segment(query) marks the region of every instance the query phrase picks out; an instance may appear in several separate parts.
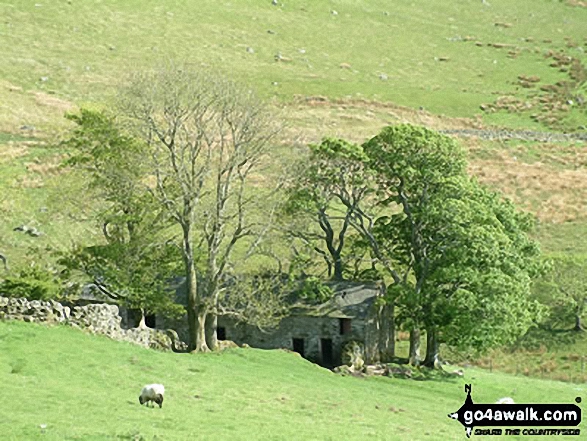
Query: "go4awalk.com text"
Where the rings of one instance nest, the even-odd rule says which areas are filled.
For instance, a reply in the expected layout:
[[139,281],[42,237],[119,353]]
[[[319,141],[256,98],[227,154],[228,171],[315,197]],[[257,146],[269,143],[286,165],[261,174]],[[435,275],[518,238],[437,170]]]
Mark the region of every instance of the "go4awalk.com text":
[[[565,428],[578,426],[581,421],[581,409],[575,404],[477,404],[473,402],[471,395],[471,385],[464,385],[467,396],[465,402],[459,410],[448,415],[449,417],[458,421],[465,427],[467,436],[476,435],[514,435],[553,436],[580,435],[580,428]],[[494,428],[482,429],[478,427],[495,427],[500,426],[502,428]],[[576,403],[580,403],[581,399],[577,396]],[[520,429],[515,426],[525,426],[526,428]],[[541,428],[545,426],[550,428]]]

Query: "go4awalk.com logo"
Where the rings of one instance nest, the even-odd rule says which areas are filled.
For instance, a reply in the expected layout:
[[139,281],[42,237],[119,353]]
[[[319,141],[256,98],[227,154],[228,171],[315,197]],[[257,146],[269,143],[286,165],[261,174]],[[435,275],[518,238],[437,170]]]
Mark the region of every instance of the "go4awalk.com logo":
[[[471,397],[471,385],[465,385],[465,391],[467,395],[465,402],[461,408],[447,416],[458,421],[465,427],[467,436],[470,437],[472,433],[476,435],[542,435],[546,436],[569,435],[580,435],[580,428],[559,428],[561,427],[578,426],[581,421],[581,409],[575,404],[475,404]],[[472,430],[476,427],[496,427],[494,426],[509,427],[521,426],[532,427],[523,429],[513,428],[478,429]],[[582,400],[578,397],[575,401],[579,404]]]

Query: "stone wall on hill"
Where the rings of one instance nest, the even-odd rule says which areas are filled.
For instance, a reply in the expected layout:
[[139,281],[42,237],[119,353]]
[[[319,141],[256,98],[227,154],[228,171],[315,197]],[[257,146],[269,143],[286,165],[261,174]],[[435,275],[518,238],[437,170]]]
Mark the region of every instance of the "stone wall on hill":
[[46,301],[30,300],[23,298],[9,298],[0,296],[0,319],[7,320],[17,320],[36,323],[42,323],[65,324],[94,334],[105,335],[115,340],[126,341],[149,348],[164,350],[184,350],[186,345],[176,339],[176,348],[170,335],[173,335],[173,331],[165,331],[146,327],[140,328],[122,329],[118,306],[107,304],[90,304],[83,306],[66,306],[53,300]]

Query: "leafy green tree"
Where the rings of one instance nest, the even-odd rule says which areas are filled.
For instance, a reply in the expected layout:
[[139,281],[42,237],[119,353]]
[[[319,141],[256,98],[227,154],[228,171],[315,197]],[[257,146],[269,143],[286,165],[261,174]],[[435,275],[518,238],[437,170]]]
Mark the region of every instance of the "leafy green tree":
[[445,196],[430,205],[426,219],[430,226],[424,229],[428,250],[425,261],[429,272],[422,282],[424,299],[420,309],[428,341],[428,347],[425,364],[432,365],[438,357],[438,344],[442,341],[458,348],[471,348],[482,351],[490,347],[511,343],[530,328],[541,317],[542,307],[530,297],[532,281],[543,270],[538,246],[527,235],[533,223],[530,217],[516,211],[512,204],[467,178],[459,178],[460,183],[452,187]]
[[140,309],[143,313],[143,322],[145,314],[160,313],[172,316],[180,315],[183,308],[174,303],[174,294],[167,289],[168,280],[177,274],[178,252],[161,233],[169,226],[165,213],[150,192],[148,171],[144,165],[144,156],[147,152],[146,146],[121,131],[114,118],[102,112],[82,109],[79,114],[71,114],[67,117],[77,125],[65,145],[73,150],[65,164],[83,172],[87,177],[88,193],[83,196],[92,195],[103,204],[96,217],[106,243],[83,247],[77,246],[69,253],[62,254],[59,262],[69,270],[81,270],[103,293],[130,308]]
[[437,365],[439,343],[444,342],[459,346],[470,346],[481,350],[496,344],[506,343],[527,330],[539,312],[539,306],[529,298],[531,280],[540,270],[539,247],[526,236],[531,224],[528,217],[516,212],[514,207],[467,177],[464,153],[451,139],[427,129],[408,125],[387,128],[363,145],[370,166],[377,174],[379,203],[387,207],[388,214],[377,218],[370,243],[378,247],[385,243],[389,254],[376,253],[388,261],[385,266],[392,276],[394,283],[390,288],[390,301],[399,306],[398,320],[409,326],[412,334],[410,356],[415,362],[419,355],[419,330],[425,327],[428,341],[425,365]]
[[96,245],[84,247],[77,247],[68,253],[64,253],[59,263],[65,266],[70,273],[74,270],[80,271],[91,280],[101,293],[130,309],[136,309],[141,311],[141,317],[140,326],[145,326],[144,320],[146,315],[161,314],[167,317],[178,318],[185,312],[184,307],[175,302],[175,292],[169,289],[169,280],[177,275],[180,258],[177,248],[170,244],[134,242],[112,242],[105,245]]
[[[101,211],[98,217],[102,223],[101,227],[106,240],[116,239],[112,236],[132,236],[135,232],[136,224],[151,207],[147,207],[144,203],[147,191],[146,181],[149,177],[144,158],[147,153],[146,146],[120,130],[114,117],[110,116],[103,112],[86,109],[82,109],[79,113],[66,114],[66,118],[76,124],[71,135],[63,144],[73,152],[63,164],[70,166],[88,176],[88,190],[100,199],[106,202],[106,210]],[[125,226],[125,231],[120,231],[121,224]],[[113,230],[109,229],[112,222]]]
[[556,322],[565,322],[570,319],[574,322],[574,331],[584,331],[583,318],[585,311],[585,305],[587,301],[587,260],[584,256],[564,255],[553,257],[550,262],[551,269],[541,280],[541,289],[548,297],[548,303],[551,308],[551,319]]
[[[422,303],[422,282],[427,272],[425,260],[427,249],[423,241],[423,231],[424,223],[419,219],[433,192],[441,188],[446,179],[465,174],[465,164],[464,155],[450,139],[423,128],[406,125],[385,128],[381,133],[364,144],[364,149],[369,161],[369,165],[378,175],[378,194],[380,203],[387,206],[392,214],[378,218],[369,236],[381,260],[387,259],[385,266],[391,274],[395,285],[391,292],[394,303],[398,302],[403,306],[397,319],[410,329],[410,360],[415,363],[419,363],[420,327],[422,323],[421,312],[418,307]],[[386,253],[376,249],[386,247]]]
[[348,263],[352,262],[354,256],[364,256],[366,247],[359,248],[360,240],[353,240],[355,255],[344,256],[345,247],[352,232],[349,228],[353,214],[370,194],[372,187],[364,166],[365,157],[360,146],[340,139],[326,138],[319,144],[309,146],[310,154],[306,159],[301,161],[292,176],[292,183],[287,189],[288,199],[284,210],[293,221],[287,227],[289,236],[300,241],[322,257],[327,265],[329,277],[338,281],[343,280],[345,272],[350,269]]

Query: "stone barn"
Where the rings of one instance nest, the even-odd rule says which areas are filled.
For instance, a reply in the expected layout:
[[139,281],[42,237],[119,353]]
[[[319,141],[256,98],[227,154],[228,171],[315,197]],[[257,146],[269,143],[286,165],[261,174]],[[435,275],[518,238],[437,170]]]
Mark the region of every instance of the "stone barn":
[[240,345],[244,343],[256,348],[269,349],[283,348],[297,352],[308,360],[329,368],[342,364],[343,352],[346,343],[353,341],[363,345],[365,362],[372,363],[379,360],[382,352],[394,343],[388,320],[382,313],[382,309],[375,301],[382,294],[380,285],[373,283],[360,283],[343,282],[327,284],[333,289],[334,295],[329,301],[318,305],[296,305],[288,316],[282,319],[278,327],[269,331],[262,331],[255,327],[238,322],[231,318],[219,316],[217,334],[219,340],[230,340]]

